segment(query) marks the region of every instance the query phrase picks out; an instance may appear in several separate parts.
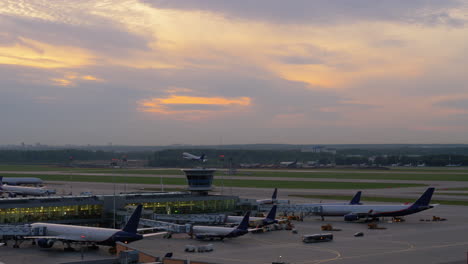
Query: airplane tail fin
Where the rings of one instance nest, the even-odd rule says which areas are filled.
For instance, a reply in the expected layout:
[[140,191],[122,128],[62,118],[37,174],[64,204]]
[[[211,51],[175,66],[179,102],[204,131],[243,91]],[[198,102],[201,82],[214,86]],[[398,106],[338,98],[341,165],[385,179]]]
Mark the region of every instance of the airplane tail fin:
[[413,205],[414,206],[428,206],[430,203],[432,196],[434,192],[435,188],[431,187],[430,189],[429,187]]
[[131,233],[137,233],[137,230],[142,211],[142,206],[141,204],[137,206],[134,212],[133,212],[124,228],[121,230],[123,231]]
[[266,217],[266,219],[275,220],[276,217],[277,205],[274,205],[271,209]]
[[272,201],[273,201],[277,199],[277,188],[275,188],[273,193],[272,196]]
[[352,199],[349,204],[354,205],[360,204],[361,195],[361,191],[358,191]]
[[237,227],[236,229],[247,231],[249,226],[249,221],[250,213],[252,212],[248,211],[245,215],[241,222]]
[[204,153],[200,156],[200,160],[204,161],[205,159],[205,154]]
[[2,190],[3,182],[3,176],[0,176],[0,190]]

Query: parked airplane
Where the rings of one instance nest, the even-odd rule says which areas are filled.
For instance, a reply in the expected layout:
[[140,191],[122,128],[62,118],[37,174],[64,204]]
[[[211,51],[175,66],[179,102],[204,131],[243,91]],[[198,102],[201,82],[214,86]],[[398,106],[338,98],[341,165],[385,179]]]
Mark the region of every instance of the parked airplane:
[[[361,197],[361,191],[358,191],[349,202],[344,202],[346,203],[341,202],[333,203],[328,203],[310,204],[311,205],[361,205],[360,201]],[[307,204],[300,204],[303,205],[309,205]]]
[[250,214],[249,210],[244,216],[241,222],[238,226],[234,227],[226,227],[204,226],[195,226],[197,225],[191,227],[190,235],[198,239],[202,240],[211,239],[209,240],[218,239],[222,240],[225,238],[229,238],[236,237],[244,235],[248,233],[248,227]]
[[198,160],[204,162],[208,161],[207,160],[206,158],[205,160],[205,154],[200,155],[202,156],[197,156],[189,153],[187,152],[183,152],[183,157],[184,159],[193,160]]
[[277,197],[277,188],[275,188],[271,199],[264,199],[256,200],[257,204],[289,204],[289,200],[278,200]]
[[[278,223],[278,220],[274,219],[276,218],[277,205],[274,205],[269,212],[266,217],[249,217],[249,222],[253,221],[256,222],[261,222],[260,225],[263,226]],[[226,220],[226,222],[231,223],[240,223],[243,219],[245,217],[239,216],[228,216]]]
[[30,177],[4,177],[3,179],[3,183],[10,185],[39,185],[43,184],[43,182],[40,178]]
[[3,184],[3,176],[0,176],[0,192],[2,193],[6,193],[11,197],[16,197],[16,195],[20,195],[27,196],[25,195],[37,196],[41,196],[55,194],[55,190],[52,190],[46,189],[42,187],[33,187],[17,186],[13,186],[5,184]]
[[[257,204],[289,204],[289,200],[278,200],[277,197],[277,188],[275,188],[271,199],[267,199],[257,200]],[[343,205],[347,204],[356,205],[362,204],[360,202],[361,195],[361,191],[358,191],[350,201],[349,203],[342,203],[344,202],[336,203],[325,203],[323,204],[336,205]],[[309,205],[313,206],[317,205],[321,205],[323,203],[318,203],[320,204],[297,204],[300,205]]]
[[343,216],[345,221],[356,221],[360,219],[374,219],[387,216],[394,217],[404,216],[412,214],[432,208],[437,205],[431,205],[430,202],[435,188],[428,188],[419,199],[410,205],[355,205],[351,204],[347,205],[331,205],[325,204],[318,206],[316,215],[320,215],[322,219],[326,216]]
[[73,250],[70,245],[72,243],[81,243],[97,245],[115,246],[115,242],[121,242],[128,243],[143,239],[143,237],[152,236],[160,233],[145,234],[143,235],[137,233],[142,210],[142,205],[138,205],[130,217],[126,225],[122,230],[116,229],[72,225],[45,223],[35,223],[31,224],[33,230],[46,230],[46,235],[42,236],[33,236],[25,237],[25,239],[37,239],[37,245],[42,248],[51,248],[56,241],[60,241],[69,246],[64,250]]

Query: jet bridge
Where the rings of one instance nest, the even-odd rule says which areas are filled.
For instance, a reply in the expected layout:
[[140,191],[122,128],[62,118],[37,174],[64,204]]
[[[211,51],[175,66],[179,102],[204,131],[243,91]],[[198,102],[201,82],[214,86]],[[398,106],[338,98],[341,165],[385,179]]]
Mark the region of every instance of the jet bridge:
[[46,227],[40,227],[32,228],[32,226],[28,224],[24,225],[0,225],[0,237],[2,242],[6,244],[8,240],[15,240],[13,247],[18,248],[22,241],[24,241],[24,237],[31,236],[47,236],[47,231]]
[[141,218],[140,221],[140,225],[151,227],[152,227],[163,230],[173,233],[189,233],[191,229],[191,224],[181,225],[176,224],[167,222],[159,221],[148,219]]
[[225,214],[179,214],[175,215],[159,214],[153,214],[153,219],[159,221],[171,222],[176,223],[185,223],[198,224],[217,225],[224,224],[227,218]]

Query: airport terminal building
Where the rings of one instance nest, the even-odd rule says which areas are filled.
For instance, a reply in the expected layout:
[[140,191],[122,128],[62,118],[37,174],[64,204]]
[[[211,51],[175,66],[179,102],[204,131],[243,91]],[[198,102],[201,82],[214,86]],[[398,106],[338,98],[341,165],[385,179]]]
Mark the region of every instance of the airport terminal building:
[[0,200],[0,224],[20,224],[44,221],[58,223],[106,225],[113,219],[114,211],[120,216],[126,214],[127,208],[132,207],[138,204],[142,204],[145,210],[153,213],[160,214],[215,213],[234,211],[238,200],[237,196],[207,195],[199,195],[186,192],[169,192],[167,193],[139,193],[108,195],[71,196],[36,197],[26,198],[5,198]]
[[112,195],[90,195],[10,198],[0,199],[0,224],[23,224],[37,222],[46,222],[72,224],[80,224],[106,226],[113,226],[114,220],[117,225],[124,222],[129,210],[138,204],[143,204],[144,214],[158,214],[169,215],[192,214],[226,213],[235,211],[239,200],[238,196],[210,195],[212,188],[214,169],[201,169],[197,168],[183,170],[187,177],[188,188],[186,192],[161,192],[139,193],[124,193]]

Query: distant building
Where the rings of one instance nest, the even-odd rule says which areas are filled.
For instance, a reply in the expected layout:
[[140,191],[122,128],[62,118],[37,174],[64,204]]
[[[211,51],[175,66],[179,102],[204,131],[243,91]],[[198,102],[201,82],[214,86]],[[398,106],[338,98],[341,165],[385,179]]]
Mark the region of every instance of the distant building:
[[323,146],[311,146],[313,147],[308,147],[301,149],[301,152],[305,152],[320,153],[329,153],[336,154],[336,149],[333,149],[327,148]]

